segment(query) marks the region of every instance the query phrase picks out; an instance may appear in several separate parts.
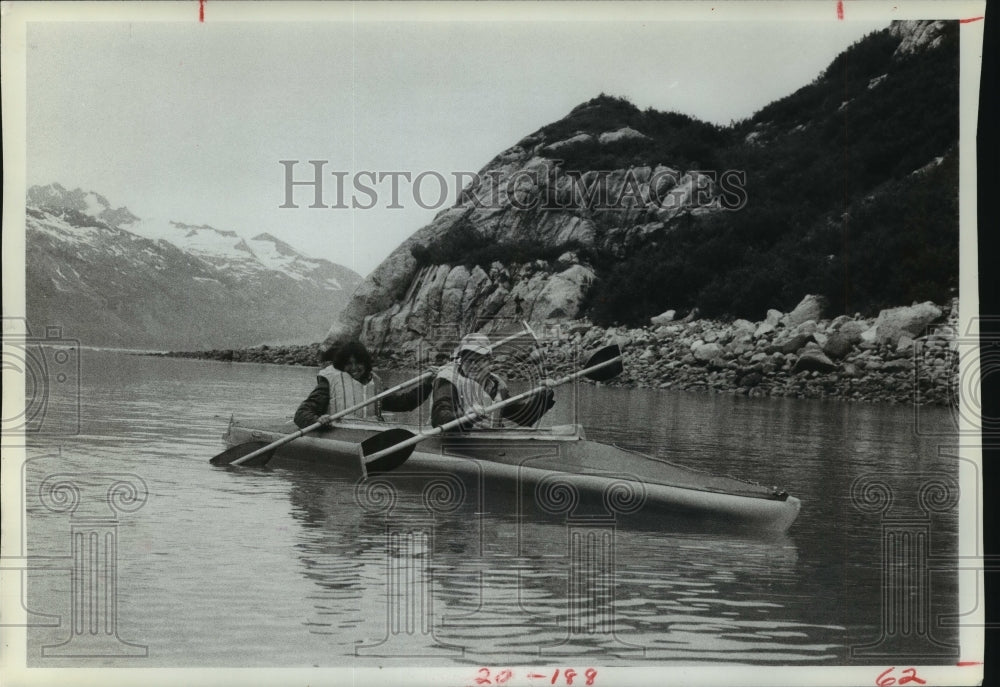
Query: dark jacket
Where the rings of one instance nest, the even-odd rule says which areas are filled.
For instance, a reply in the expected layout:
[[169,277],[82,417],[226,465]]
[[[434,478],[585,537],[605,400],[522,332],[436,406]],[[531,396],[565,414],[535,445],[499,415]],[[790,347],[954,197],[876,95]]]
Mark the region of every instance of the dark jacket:
[[[554,392],[550,389],[543,389],[527,398],[502,408],[500,412],[502,419],[511,421],[522,426],[533,426],[549,410],[554,406]],[[434,381],[431,417],[432,425],[437,427],[464,415],[467,410],[461,407],[458,391],[450,381],[438,377]],[[509,397],[506,387],[500,383],[487,390],[496,402]],[[462,422],[458,428],[464,432],[474,428],[471,422]]]
[[[329,382],[322,377],[317,377],[317,385],[305,400],[299,406],[294,416],[294,422],[298,427],[303,428],[315,423],[320,417],[328,412],[330,400],[330,389]],[[412,388],[394,393],[377,402],[379,409],[389,412],[407,412],[413,410],[423,403],[426,398],[430,396],[433,384],[433,377]]]

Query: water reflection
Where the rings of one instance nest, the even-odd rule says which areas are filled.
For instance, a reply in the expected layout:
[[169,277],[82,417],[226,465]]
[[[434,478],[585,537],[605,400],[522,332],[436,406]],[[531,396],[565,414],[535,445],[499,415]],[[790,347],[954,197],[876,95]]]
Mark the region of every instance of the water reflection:
[[[286,415],[313,386],[313,369],[168,360],[83,352],[80,405],[52,404],[53,422],[82,413],[78,435],[29,437],[33,458],[24,471],[29,555],[45,560],[70,554],[70,516],[49,511],[37,502],[38,487],[54,472],[139,474],[149,489],[147,504],[119,521],[120,636],[151,647],[147,665],[320,665],[425,663],[530,662],[541,656],[596,652],[604,663],[668,662],[827,663],[880,660],[851,656],[851,647],[876,641],[882,633],[884,537],[896,518],[922,519],[928,533],[930,619],[957,614],[956,591],[957,516],[954,508],[926,509],[918,497],[934,475],[954,478],[957,461],[938,455],[945,438],[918,435],[911,410],[896,407],[584,387],[579,390],[579,412],[590,436],[720,474],[731,474],[781,486],[804,501],[801,515],[787,536],[765,539],[722,531],[682,532],[671,522],[648,520],[587,529],[559,514],[524,514],[514,493],[503,496],[469,481],[457,507],[443,485],[431,499],[419,477],[396,476],[396,501],[387,513],[372,495],[363,508],[354,482],[317,468],[276,465],[268,470],[210,469],[228,415]],[[68,570],[29,569],[28,607],[39,616],[70,618]],[[893,511],[860,509],[852,484],[880,472],[894,494]],[[29,664],[40,665],[40,647],[65,640],[64,626],[29,628]],[[935,626],[932,632],[945,644],[954,641],[955,629]],[[949,413],[940,410],[938,425],[950,426]],[[403,589],[418,591],[400,606]],[[576,420],[554,414],[553,423]],[[432,633],[419,631],[430,617]]]
[[[540,656],[595,655],[606,661],[716,659],[761,662],[829,660],[842,641],[843,626],[806,624],[797,619],[798,610],[785,604],[785,595],[794,597],[798,553],[793,539],[669,533],[602,527],[599,547],[587,549],[585,561],[574,556],[574,537],[581,527],[565,522],[529,520],[506,514],[477,512],[478,495],[469,492],[460,506],[446,513],[427,508],[423,492],[434,476],[408,478],[394,493],[392,505],[377,512],[359,507],[356,484],[331,474],[287,470],[274,473],[289,482],[293,516],[301,526],[296,546],[302,575],[314,583],[313,610],[304,623],[309,632],[321,634],[355,634],[354,650],[362,656],[384,658],[447,655],[467,663],[483,663],[499,656],[510,662],[537,660]],[[395,631],[399,621],[410,631]]]

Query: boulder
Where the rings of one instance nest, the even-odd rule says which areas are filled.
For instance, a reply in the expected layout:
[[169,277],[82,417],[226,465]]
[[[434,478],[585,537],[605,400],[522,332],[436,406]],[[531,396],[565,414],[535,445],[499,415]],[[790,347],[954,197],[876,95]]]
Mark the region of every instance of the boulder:
[[669,338],[681,331],[681,327],[678,325],[660,325],[652,332],[657,339],[662,340]]
[[912,365],[912,361],[908,359],[897,359],[888,361],[881,365],[880,369],[884,372],[893,372],[891,373],[909,371]]
[[923,335],[927,326],[936,320],[942,317],[942,310],[931,302],[927,301],[919,304],[887,309],[880,312],[875,324],[877,342],[896,346],[903,335],[909,335],[911,339]]
[[737,383],[740,386],[753,388],[758,385],[763,381],[763,376],[758,372],[752,371],[742,376]]
[[830,329],[837,330],[846,323],[851,321],[850,317],[846,315],[839,315],[832,320],[829,325]]
[[849,341],[853,345],[857,344],[861,339],[862,333],[869,329],[870,325],[865,322],[857,320],[847,320],[834,328],[836,332]]
[[692,354],[697,361],[705,363],[716,359],[722,356],[723,352],[723,348],[720,344],[714,343],[696,343],[692,348]]
[[818,346],[814,344],[803,349],[800,354],[793,368],[794,373],[805,371],[830,372],[837,369],[837,365],[828,358]]
[[810,335],[814,334],[817,330],[817,324],[815,320],[811,319],[794,326],[792,330],[793,335],[805,334]]
[[838,331],[828,336],[826,342],[822,346],[823,351],[829,358],[836,359],[841,359],[850,353],[853,348],[854,343],[852,342],[851,338]]
[[591,268],[577,264],[560,273],[553,275],[545,281],[544,285],[533,300],[533,305],[531,311],[531,320],[536,321],[553,318],[571,318],[577,315],[584,293],[594,277],[594,273]]
[[677,311],[671,309],[651,318],[651,323],[656,326],[660,326],[665,325],[673,321]]
[[784,354],[794,354],[813,339],[811,334],[800,334],[793,335],[768,347],[768,352],[773,352],[777,351]]
[[818,321],[821,317],[824,304],[821,297],[817,295],[806,295],[792,311],[785,316],[784,320],[787,327],[793,328],[809,320]]
[[725,349],[731,356],[740,356],[746,354],[751,350],[751,347],[745,340],[742,339],[733,341],[725,345]]
[[766,315],[765,322],[771,325],[776,328],[781,321],[784,316],[783,312],[773,309],[769,309]]
[[776,326],[770,322],[764,321],[759,324],[756,328],[753,334],[753,338],[759,338],[775,331]]

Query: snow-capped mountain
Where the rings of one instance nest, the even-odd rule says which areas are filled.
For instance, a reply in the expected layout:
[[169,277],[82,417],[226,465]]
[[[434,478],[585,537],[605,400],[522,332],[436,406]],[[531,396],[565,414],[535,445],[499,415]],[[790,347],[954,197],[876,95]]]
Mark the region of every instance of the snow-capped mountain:
[[62,325],[65,336],[79,339],[82,344],[162,348],[193,347],[226,347],[268,343],[310,342],[321,339],[329,316],[337,314],[361,279],[350,269],[324,260],[305,256],[266,232],[248,239],[231,230],[138,218],[125,207],[115,208],[100,194],[51,185],[29,189],[26,230],[28,326]]
[[335,291],[343,290],[344,286],[338,276],[349,281],[354,273],[326,260],[307,257],[298,252],[288,244],[267,233],[262,233],[247,240],[232,230],[221,230],[209,225],[192,225],[174,221],[139,220],[122,227],[133,233],[152,239],[163,239],[217,267],[237,275],[248,277],[271,271],[280,272],[293,279],[311,281]]
[[122,225],[136,222],[140,219],[134,215],[125,207],[112,209],[107,199],[98,193],[86,192],[79,188],[71,191],[57,183],[44,186],[33,186],[28,190],[27,206],[44,207],[56,209],[74,210],[99,220],[111,227],[118,228]]

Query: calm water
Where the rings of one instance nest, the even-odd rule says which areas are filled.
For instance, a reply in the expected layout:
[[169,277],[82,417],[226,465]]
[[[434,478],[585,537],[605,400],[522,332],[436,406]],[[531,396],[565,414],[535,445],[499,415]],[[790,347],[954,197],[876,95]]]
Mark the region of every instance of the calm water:
[[[222,449],[220,437],[230,416],[289,415],[312,387],[314,371],[306,368],[161,359],[106,352],[82,351],[79,435],[32,439],[25,471],[29,573],[29,665],[240,666],[313,666],[441,664],[527,664],[548,657],[593,653],[592,664],[690,663],[810,664],[885,663],[885,659],[852,656],[850,647],[873,643],[881,636],[883,515],[862,511],[851,497],[852,481],[876,472],[894,493],[893,515],[923,517],[916,495],[932,474],[947,482],[956,462],[937,456],[952,418],[946,409],[921,409],[919,436],[911,408],[583,387],[576,403],[565,393],[551,415],[554,422],[573,421],[573,405],[590,437],[659,455],[684,464],[780,486],[803,500],[803,511],[787,535],[777,537],[678,531],[665,521],[613,532],[614,572],[599,588],[582,589],[571,574],[566,522],[525,520],[510,512],[481,513],[471,506],[430,517],[418,489],[402,490],[390,518],[359,508],[353,481],[328,470],[283,466],[277,460],[266,471],[211,468],[206,461]],[[117,536],[118,636],[122,641],[149,648],[146,658],[43,659],[42,647],[67,641],[72,621],[88,626],[95,614],[71,607],[71,533],[95,530]],[[931,554],[954,555],[957,514],[946,504],[928,522]],[[138,477],[149,493],[144,503],[131,503],[132,512],[109,510],[106,488],[127,473]],[[931,572],[928,619],[955,612],[955,573]],[[396,617],[388,583],[405,575],[433,606]],[[39,494],[57,480],[76,482],[81,499],[72,516]],[[52,399],[45,421],[49,429],[70,426],[77,410],[65,397]],[[933,629],[934,639],[945,645],[957,639],[948,630]],[[611,626],[579,625],[580,619],[614,617]],[[945,647],[941,663],[953,662],[958,652]],[[103,644],[88,655],[115,654]],[[99,558],[112,548],[96,546]]]

